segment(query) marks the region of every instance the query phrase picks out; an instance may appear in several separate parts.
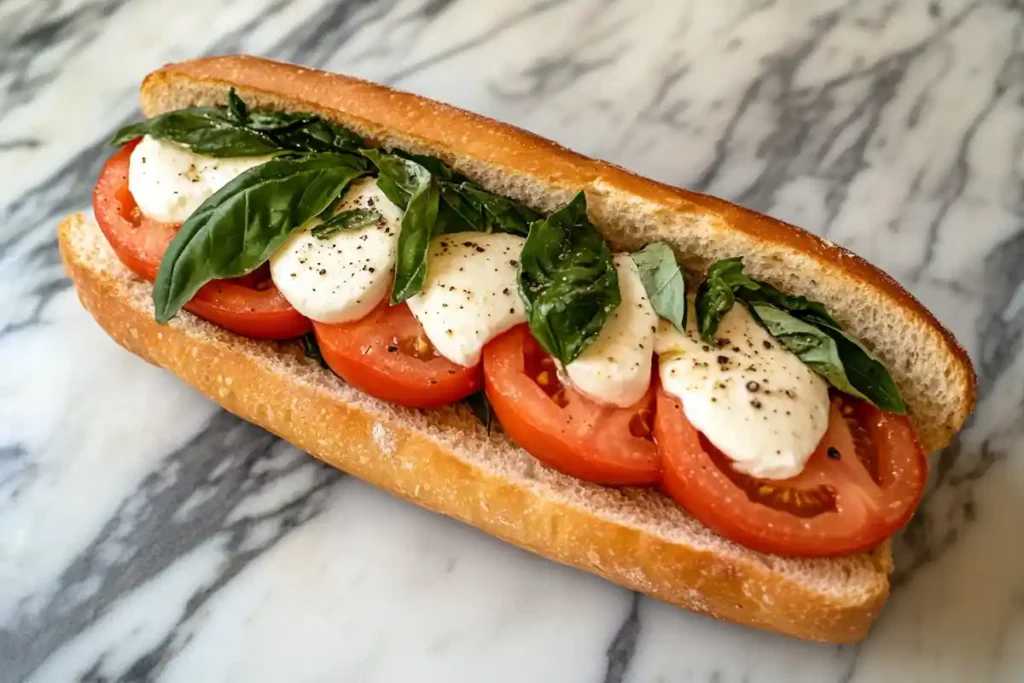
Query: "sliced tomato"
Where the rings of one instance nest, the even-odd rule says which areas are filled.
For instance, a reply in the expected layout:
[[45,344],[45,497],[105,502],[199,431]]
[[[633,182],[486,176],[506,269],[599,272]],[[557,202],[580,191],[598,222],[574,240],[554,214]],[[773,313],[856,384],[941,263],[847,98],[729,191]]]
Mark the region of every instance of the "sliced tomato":
[[927,461],[908,418],[884,413],[868,403],[838,395],[832,399],[829,428],[801,474],[785,481],[760,479],[737,472],[725,457],[690,424],[678,399],[659,389],[654,432],[663,458],[665,491],[705,525],[737,543],[759,551],[790,556],[833,556],[865,551],[881,543],[909,521],[922,496],[927,472]]
[[[147,219],[139,210],[128,188],[128,173],[131,152],[138,142],[134,141],[124,146],[108,160],[93,191],[93,207],[99,225],[118,258],[137,275],[151,282],[155,281],[161,259],[180,226]],[[201,288],[185,308],[199,316],[235,333],[258,339],[286,339],[300,336],[312,329],[309,320],[297,312],[284,298],[269,279],[269,269],[262,268],[241,278],[214,281]]]
[[591,482],[609,485],[653,485],[661,481],[660,457],[651,437],[651,423],[654,401],[654,388],[635,405],[625,409],[597,403],[559,381],[554,361],[537,343],[523,324],[509,331],[486,346],[483,359],[486,394],[503,428],[515,441],[540,461],[559,471]]
[[353,386],[373,396],[408,407],[431,408],[453,403],[479,391],[483,385],[481,366],[465,367],[454,363],[439,355],[406,304],[390,306],[385,299],[371,314],[355,322],[335,324],[313,323],[322,356],[331,369]]

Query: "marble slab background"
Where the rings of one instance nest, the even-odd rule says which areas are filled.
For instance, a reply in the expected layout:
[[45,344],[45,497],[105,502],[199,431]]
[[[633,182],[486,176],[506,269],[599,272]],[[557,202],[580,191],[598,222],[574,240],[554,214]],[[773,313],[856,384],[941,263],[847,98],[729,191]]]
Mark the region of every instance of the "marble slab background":
[[[1024,159],[1024,5],[1011,0],[631,2],[627,0],[295,2],[0,1],[0,681],[394,681],[1024,681]],[[957,333],[978,366],[981,400],[975,419],[952,447],[933,458],[934,491],[898,545],[894,598],[870,638],[855,647],[803,643],[693,616],[535,557],[399,501],[329,469],[223,412],[172,378],[115,347],[80,308],[59,263],[53,226],[67,212],[85,209],[111,130],[137,115],[136,88],[144,74],[166,61],[240,50],[379,80],[505,120],[661,180],[725,197],[825,234],[889,270]]]

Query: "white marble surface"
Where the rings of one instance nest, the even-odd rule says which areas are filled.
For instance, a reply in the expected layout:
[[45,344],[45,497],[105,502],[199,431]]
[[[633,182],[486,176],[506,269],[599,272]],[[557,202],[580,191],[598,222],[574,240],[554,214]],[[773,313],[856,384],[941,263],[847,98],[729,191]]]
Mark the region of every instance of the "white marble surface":
[[[1009,1],[616,0],[339,2],[165,2],[4,0],[0,13],[0,681],[392,681],[1013,681],[1024,680],[1024,59],[1024,7]],[[969,428],[951,449],[933,459],[935,489],[897,548],[898,576],[893,598],[871,636],[859,646],[834,647],[799,642],[697,617],[529,555],[344,477],[220,410],[169,376],[114,347],[79,306],[59,265],[53,226],[65,212],[85,208],[111,130],[137,114],[135,92],[141,76],[165,61],[244,50],[370,77],[501,118],[662,180],[724,196],[824,233],[889,270],[956,332],[977,363],[982,401]]]

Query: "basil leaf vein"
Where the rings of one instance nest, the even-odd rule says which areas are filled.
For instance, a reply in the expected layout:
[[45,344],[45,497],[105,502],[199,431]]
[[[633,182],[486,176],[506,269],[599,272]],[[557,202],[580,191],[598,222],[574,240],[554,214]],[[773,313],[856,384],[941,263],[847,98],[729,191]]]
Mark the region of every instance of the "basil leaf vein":
[[685,331],[687,307],[684,276],[670,247],[663,242],[655,242],[632,254],[632,259],[636,265],[651,304],[657,314],[671,323],[680,333]]
[[365,174],[366,170],[357,157],[345,154],[325,153],[294,158],[279,157],[243,172],[204,202],[185,222],[171,242],[160,263],[153,293],[156,321],[167,323],[202,286],[211,280],[241,276],[260,266],[291,232],[325,211],[353,180]]
[[581,191],[565,206],[551,214],[548,218],[532,223],[521,255],[518,273],[519,290],[526,306],[529,326],[534,336],[545,350],[564,364],[568,364],[597,338],[607,318],[621,302],[617,273],[612,262],[610,249],[588,220],[585,194]]

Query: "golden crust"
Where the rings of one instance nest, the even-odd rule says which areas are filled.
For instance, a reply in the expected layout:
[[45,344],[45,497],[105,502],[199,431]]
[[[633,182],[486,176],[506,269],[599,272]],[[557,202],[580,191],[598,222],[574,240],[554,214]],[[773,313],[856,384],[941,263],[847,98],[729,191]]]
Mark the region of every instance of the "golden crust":
[[[873,574],[856,596],[843,593],[843,569],[830,578],[813,576],[802,582],[773,568],[770,556],[730,553],[724,544],[702,548],[669,539],[589,506],[568,504],[521,480],[501,477],[444,447],[427,431],[401,413],[382,413],[357,402],[340,400],[338,392],[324,388],[342,384],[332,374],[298,360],[293,350],[237,337],[184,312],[168,326],[157,325],[150,311],[150,287],[118,263],[95,225],[79,214],[62,221],[58,231],[61,255],[83,305],[118,344],[152,363],[164,367],[231,412],[274,433],[325,462],[425,508],[456,518],[502,539],[560,563],[576,567],[698,613],[806,639],[828,642],[852,642],[864,636],[887,598],[891,562],[888,542],[878,550],[865,571]],[[833,560],[836,567],[848,567],[844,560]]]

